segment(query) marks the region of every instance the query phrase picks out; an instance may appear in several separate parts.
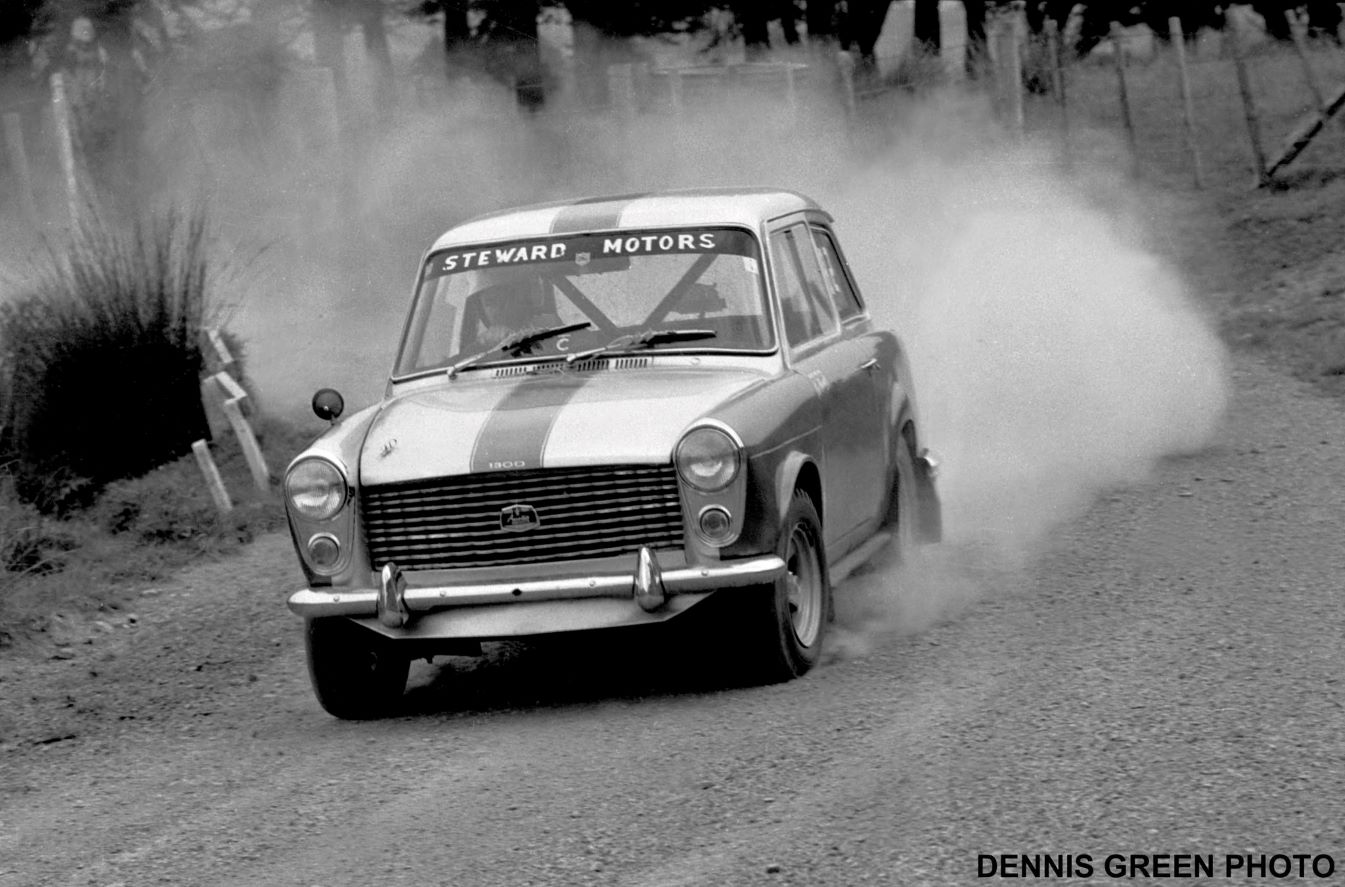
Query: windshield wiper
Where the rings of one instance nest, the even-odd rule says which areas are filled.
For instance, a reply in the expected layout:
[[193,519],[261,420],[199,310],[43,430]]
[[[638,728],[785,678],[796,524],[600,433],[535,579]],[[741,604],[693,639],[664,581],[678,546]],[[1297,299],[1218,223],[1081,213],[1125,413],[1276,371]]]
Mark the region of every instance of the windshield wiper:
[[588,320],[574,323],[523,331],[507,338],[498,346],[497,350],[508,353],[514,357],[531,353],[535,345],[545,340],[580,330],[589,328],[593,325]]
[[571,354],[566,357],[567,364],[626,352],[670,342],[703,340],[717,337],[717,331],[706,329],[649,329],[637,334],[628,334],[617,337],[605,346]]
[[506,337],[499,345],[456,363],[447,370],[448,379],[454,379],[459,372],[491,364],[498,355],[505,355],[515,358],[532,353],[534,346],[548,339],[591,327],[591,323],[586,321],[550,327],[526,330]]

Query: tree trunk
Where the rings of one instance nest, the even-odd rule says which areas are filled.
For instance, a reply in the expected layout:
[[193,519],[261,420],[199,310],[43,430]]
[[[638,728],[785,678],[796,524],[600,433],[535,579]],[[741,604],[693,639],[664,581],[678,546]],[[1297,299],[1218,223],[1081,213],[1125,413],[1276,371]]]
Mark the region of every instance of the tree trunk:
[[866,71],[871,71],[876,65],[874,51],[884,25],[890,4],[890,0],[851,0],[847,5],[847,13],[842,21],[842,44],[847,49],[853,47],[858,56],[858,67]]
[[939,10],[939,0],[915,0],[913,29],[915,42],[925,52],[937,55],[941,47],[941,30]]
[[746,54],[750,58],[768,51],[770,47],[767,12],[758,0],[738,0],[730,7],[740,28],[745,46]]
[[1287,42],[1291,41],[1292,37],[1288,22],[1285,15],[1287,4],[1282,0],[1254,0],[1251,4],[1253,10],[1263,17],[1264,21],[1266,34],[1275,40]]
[[837,0],[807,0],[805,17],[809,39],[815,42],[829,42],[835,38],[836,32]]
[[315,45],[315,54],[319,64],[329,68],[332,72],[338,103],[342,108],[348,105],[348,87],[344,51],[344,25],[341,0],[312,0],[311,16]]
[[784,39],[788,45],[797,45],[801,42],[798,30],[798,10],[792,0],[776,0],[775,8],[778,13]]
[[376,92],[379,115],[386,121],[395,112],[396,98],[395,74],[384,19],[384,8],[380,0],[363,0],[358,9],[360,25],[366,52],[373,63],[377,80]]
[[967,72],[972,77],[979,75],[981,63],[987,56],[987,39],[985,27],[986,19],[986,0],[964,0],[965,16],[967,35],[965,60]]

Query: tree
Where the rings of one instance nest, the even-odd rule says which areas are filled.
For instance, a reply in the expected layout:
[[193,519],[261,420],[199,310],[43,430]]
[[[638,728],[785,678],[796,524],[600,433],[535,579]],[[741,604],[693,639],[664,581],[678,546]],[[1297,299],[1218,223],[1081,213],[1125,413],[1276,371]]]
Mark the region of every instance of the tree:
[[855,50],[859,58],[859,66],[866,70],[872,70],[876,64],[874,51],[884,25],[890,4],[889,0],[848,0],[846,13],[842,18],[840,31],[841,43],[844,48]]
[[444,48],[449,60],[450,75],[485,75],[513,89],[519,106],[531,109],[539,108],[545,102],[545,90],[538,41],[538,18],[541,9],[538,0],[476,0],[469,6],[450,0],[430,0],[421,8],[427,11],[438,10],[443,12]]
[[915,0],[913,28],[915,43],[925,51],[937,54],[941,47],[941,24],[939,12],[939,0]]

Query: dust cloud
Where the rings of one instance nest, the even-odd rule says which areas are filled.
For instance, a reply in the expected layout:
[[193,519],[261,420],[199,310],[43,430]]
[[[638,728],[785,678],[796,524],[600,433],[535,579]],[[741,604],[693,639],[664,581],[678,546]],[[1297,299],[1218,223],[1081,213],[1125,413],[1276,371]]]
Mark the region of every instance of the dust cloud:
[[727,93],[691,98],[687,112],[619,115],[563,105],[529,118],[502,91],[434,83],[428,101],[407,89],[390,119],[366,102],[335,110],[318,83],[292,76],[243,89],[242,82],[183,77],[146,110],[145,139],[154,149],[152,201],[202,200],[210,210],[222,259],[247,257],[225,283],[229,325],[246,343],[248,375],[267,410],[302,416],[312,389],[333,384],[357,407],[382,395],[420,253],[443,229],[474,214],[523,203],[595,194],[716,185],[784,187],[812,195],[836,215],[838,232],[876,319],[899,331],[910,351],[924,440],[939,456],[947,543],[903,566],[881,564],[848,584],[857,604],[844,617],[837,653],[857,653],[876,632],[918,629],[998,586],[1104,489],[1141,478],[1165,455],[1200,448],[1215,431],[1226,397],[1224,351],[1173,268],[1143,245],[1162,233],[1131,185],[1096,163],[1067,173],[1049,151],[1005,137],[982,100],[957,94],[884,103],[884,116],[849,125],[835,95],[804,91],[794,108],[778,93]]

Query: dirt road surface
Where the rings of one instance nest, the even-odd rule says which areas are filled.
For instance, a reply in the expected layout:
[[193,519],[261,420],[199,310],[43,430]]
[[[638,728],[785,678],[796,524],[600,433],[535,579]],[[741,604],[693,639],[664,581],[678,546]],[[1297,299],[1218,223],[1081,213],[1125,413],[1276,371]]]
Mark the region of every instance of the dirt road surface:
[[378,723],[338,723],[319,710],[306,685],[299,624],[282,601],[297,577],[287,539],[268,536],[240,557],[192,570],[103,625],[70,626],[65,645],[8,651],[0,662],[0,885],[522,885],[526,884],[717,885],[972,884],[980,853],[1089,853],[1095,883],[1110,883],[1101,862],[1110,853],[1329,854],[1345,880],[1345,536],[1345,410],[1245,359],[1234,367],[1235,403],[1223,434],[1206,453],[1165,462],[1148,483],[1104,496],[1025,571],[986,577],[978,599],[925,631],[873,638],[868,655],[839,659],[786,686],[717,689],[682,673],[700,654],[688,641],[508,649],[466,675],[422,664],[414,670],[407,715]]

